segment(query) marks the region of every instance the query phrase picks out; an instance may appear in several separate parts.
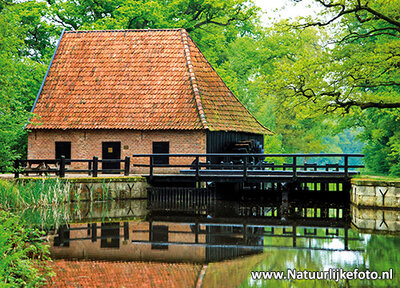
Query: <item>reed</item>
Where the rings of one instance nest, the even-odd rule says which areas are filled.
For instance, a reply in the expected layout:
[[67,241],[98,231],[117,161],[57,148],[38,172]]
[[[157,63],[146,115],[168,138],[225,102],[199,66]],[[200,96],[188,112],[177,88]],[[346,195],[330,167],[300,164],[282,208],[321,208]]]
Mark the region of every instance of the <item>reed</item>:
[[70,198],[71,186],[69,182],[51,178],[49,179],[42,179],[34,181],[24,182],[13,182],[2,180],[0,180],[0,209],[6,210],[10,210],[56,206],[61,204],[70,202]]

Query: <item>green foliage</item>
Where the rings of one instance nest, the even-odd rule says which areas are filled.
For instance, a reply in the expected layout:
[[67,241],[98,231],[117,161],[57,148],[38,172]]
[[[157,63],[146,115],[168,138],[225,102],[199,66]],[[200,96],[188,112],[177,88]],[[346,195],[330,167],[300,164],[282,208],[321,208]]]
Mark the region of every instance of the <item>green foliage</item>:
[[299,69],[296,75],[297,79],[291,80],[292,88],[295,95],[322,107],[328,112],[351,112],[352,107],[359,107],[365,109],[372,107],[383,108],[400,107],[399,90],[399,73],[398,69],[400,42],[399,38],[400,24],[397,19],[400,9],[399,1],[334,0],[329,2],[316,0],[321,8],[319,15],[311,19],[304,19],[300,22],[305,24],[294,23],[295,27],[311,27],[321,33],[327,34],[326,38],[321,40],[321,53],[307,65],[311,69],[307,70]]
[[382,110],[375,108],[364,112],[354,119],[355,124],[363,128],[363,131],[360,135],[360,139],[366,143],[364,148],[365,156],[365,163],[369,172],[396,175],[400,175],[400,132],[398,128],[399,127],[400,115],[397,110],[390,109]]
[[38,287],[46,284],[46,278],[53,275],[47,265],[46,261],[50,261],[48,246],[44,244],[42,238],[43,234],[36,229],[26,228],[24,224],[20,218],[9,212],[0,210],[0,229],[2,232],[0,235],[0,253],[2,256],[0,260],[0,282],[2,287]]
[[[36,23],[40,21],[44,3],[38,3],[31,1],[17,4],[8,2],[1,2],[0,13],[0,128],[0,167],[6,168],[10,168],[11,164],[9,160],[17,158],[24,155],[26,150],[26,133],[23,128],[27,121],[29,116],[29,112],[32,106],[44,74],[44,65],[37,61],[40,58],[46,61],[47,54],[43,52],[49,53],[52,45],[44,45],[51,40],[47,37],[53,33],[42,35],[42,41],[35,36],[32,31],[39,33],[44,23],[40,25]],[[42,51],[39,58],[39,51],[36,48],[40,46]]]
[[[320,14],[304,19],[299,19],[292,23],[283,21],[280,25],[276,25],[266,32],[264,36],[271,48],[263,51],[265,63],[260,72],[265,83],[263,90],[268,98],[274,97],[276,125],[275,131],[282,135],[284,151],[317,152],[321,151],[338,152],[342,149],[334,135],[342,129],[360,127],[351,131],[361,133],[358,139],[365,143],[366,163],[370,171],[395,175],[400,175],[399,136],[397,125],[398,111],[390,108],[400,108],[399,72],[398,68],[400,43],[399,39],[400,23],[397,16],[400,8],[400,1],[357,1],[353,0],[323,1],[316,0],[320,8]],[[352,134],[349,139],[355,139]],[[359,149],[360,145],[354,144]]]
[[320,53],[321,48],[318,44],[322,36],[314,31],[300,31],[292,29],[287,29],[287,22],[283,21],[271,27],[257,30],[251,38],[243,38],[231,44],[228,57],[232,71],[230,75],[235,75],[236,82],[231,83],[239,98],[262,123],[273,130],[278,135],[266,138],[268,152],[318,152],[327,151],[328,147],[323,139],[332,133],[332,128],[335,124],[335,119],[322,113],[321,109],[316,109],[302,99],[294,96],[289,86],[294,80],[298,69],[309,70],[305,66]]
[[23,182],[19,182],[15,183],[3,180],[0,180],[0,209],[3,209],[16,211],[20,209],[56,206],[70,202],[70,194],[71,188],[69,182],[61,182],[59,179],[48,179],[34,180]]

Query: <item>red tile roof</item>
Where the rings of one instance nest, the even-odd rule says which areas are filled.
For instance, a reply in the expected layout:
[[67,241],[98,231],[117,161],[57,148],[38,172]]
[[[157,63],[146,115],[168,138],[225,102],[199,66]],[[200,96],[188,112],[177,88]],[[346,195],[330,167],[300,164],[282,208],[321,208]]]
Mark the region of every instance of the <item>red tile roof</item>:
[[39,117],[33,117],[27,128],[32,129],[124,129],[147,130],[175,129],[184,130],[237,131],[264,134],[272,133],[254,118],[232,93],[208,62],[184,29],[166,29],[160,30],[79,31],[65,32],[60,42],[44,84],[33,111]]

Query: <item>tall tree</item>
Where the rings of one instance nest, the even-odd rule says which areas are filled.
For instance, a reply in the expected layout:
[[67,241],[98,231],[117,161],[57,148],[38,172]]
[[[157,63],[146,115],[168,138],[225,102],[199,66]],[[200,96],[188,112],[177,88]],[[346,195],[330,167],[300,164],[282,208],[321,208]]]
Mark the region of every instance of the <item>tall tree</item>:
[[399,93],[400,81],[399,67],[400,59],[400,23],[398,15],[400,14],[400,1],[394,1],[380,0],[376,1],[360,0],[314,0],[322,8],[317,20],[303,19],[302,24],[296,24],[296,28],[318,27],[322,30],[329,31],[330,35],[329,40],[326,44],[325,57],[312,62],[310,66],[316,77],[300,71],[297,75],[298,80],[294,82],[292,88],[294,95],[299,96],[322,105],[327,112],[334,111],[349,112],[352,107],[358,107],[362,109],[373,108],[400,108],[400,97]]
[[360,137],[366,145],[364,151],[366,155],[365,161],[370,171],[381,173],[400,175],[400,141],[398,125],[400,117],[400,76],[399,72],[400,54],[400,22],[398,16],[400,12],[400,0],[391,1],[381,0],[376,1],[358,0],[314,0],[321,8],[321,13],[314,19],[303,19],[301,23],[294,23],[293,28],[316,29],[328,32],[329,36],[325,42],[325,46],[323,52],[320,56],[310,60],[309,64],[299,68],[288,81],[293,97],[310,105],[313,110],[320,110],[327,113],[336,112],[345,115],[344,119],[348,126],[357,126],[363,128]]
[[[29,116],[29,112],[40,85],[45,68],[42,63],[37,62],[38,58],[35,54],[36,48],[40,41],[33,43],[30,32],[35,31],[34,27],[40,30],[40,25],[36,25],[34,21],[41,21],[40,19],[43,15],[43,4],[31,2],[22,2],[0,1],[0,8],[0,117],[0,166],[5,169],[11,165],[11,160],[24,154],[26,150],[26,134],[23,128],[27,121]],[[46,58],[43,54],[39,58]],[[43,51],[47,50],[43,45]],[[42,12],[38,13],[40,9]]]

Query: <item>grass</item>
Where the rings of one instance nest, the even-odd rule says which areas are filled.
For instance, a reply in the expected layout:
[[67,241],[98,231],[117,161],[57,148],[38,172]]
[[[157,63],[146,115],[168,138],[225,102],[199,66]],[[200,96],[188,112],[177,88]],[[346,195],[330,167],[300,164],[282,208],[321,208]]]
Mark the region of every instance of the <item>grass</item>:
[[396,182],[400,182],[400,177],[398,176],[390,176],[381,174],[373,173],[362,173],[364,174],[357,175],[352,178],[359,180],[378,181]]

